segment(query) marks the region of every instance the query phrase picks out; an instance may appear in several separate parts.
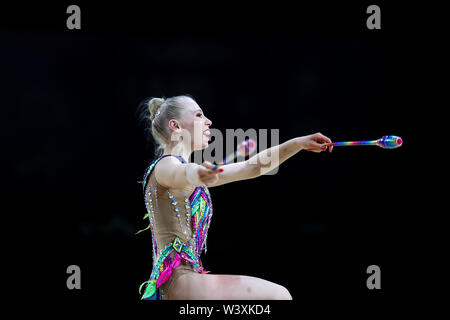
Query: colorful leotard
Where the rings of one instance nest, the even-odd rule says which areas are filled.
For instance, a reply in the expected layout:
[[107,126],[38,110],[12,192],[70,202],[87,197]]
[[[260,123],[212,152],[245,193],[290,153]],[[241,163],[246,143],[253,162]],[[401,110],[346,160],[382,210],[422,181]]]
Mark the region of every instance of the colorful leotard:
[[[147,168],[142,183],[147,214],[143,218],[149,218],[149,226],[137,233],[150,229],[152,233],[153,257],[153,267],[149,281],[142,283],[139,289],[139,294],[145,285],[145,290],[142,296],[141,300],[161,300],[165,299],[162,288],[163,284],[169,281],[173,269],[177,268],[180,264],[184,264],[184,268],[191,267],[193,272],[205,273],[209,272],[203,268],[200,256],[203,250],[207,251],[206,240],[213,210],[209,191],[205,185],[196,187],[193,191],[167,188],[157,183],[155,176],[152,172],[156,164],[163,158],[171,155],[163,155],[154,160]],[[183,163],[187,163],[182,157],[176,156]],[[188,198],[185,194],[190,194]]]

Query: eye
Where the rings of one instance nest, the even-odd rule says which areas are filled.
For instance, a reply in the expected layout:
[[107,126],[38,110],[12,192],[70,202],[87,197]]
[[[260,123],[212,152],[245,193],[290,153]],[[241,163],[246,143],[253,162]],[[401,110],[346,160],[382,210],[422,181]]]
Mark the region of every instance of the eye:
[[197,117],[200,116],[201,118],[202,114],[200,112],[199,114],[198,112]]

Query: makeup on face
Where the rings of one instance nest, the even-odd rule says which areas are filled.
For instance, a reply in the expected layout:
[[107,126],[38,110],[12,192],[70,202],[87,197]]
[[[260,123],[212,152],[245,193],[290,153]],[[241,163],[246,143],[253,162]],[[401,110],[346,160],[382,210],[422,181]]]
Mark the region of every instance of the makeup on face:
[[[201,109],[197,109],[193,111],[193,112],[195,116],[201,118],[203,115],[203,111]],[[208,139],[209,141],[211,138],[210,136],[211,134],[209,127],[209,124],[208,127],[202,132]]]

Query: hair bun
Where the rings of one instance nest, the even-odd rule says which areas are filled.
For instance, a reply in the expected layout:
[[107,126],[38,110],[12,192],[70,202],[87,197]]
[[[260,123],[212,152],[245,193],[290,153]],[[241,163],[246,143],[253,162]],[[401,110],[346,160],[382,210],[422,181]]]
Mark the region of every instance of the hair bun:
[[149,100],[148,105],[150,112],[150,120],[151,118],[152,122],[155,117],[157,112],[165,101],[163,98],[151,98],[153,99]]

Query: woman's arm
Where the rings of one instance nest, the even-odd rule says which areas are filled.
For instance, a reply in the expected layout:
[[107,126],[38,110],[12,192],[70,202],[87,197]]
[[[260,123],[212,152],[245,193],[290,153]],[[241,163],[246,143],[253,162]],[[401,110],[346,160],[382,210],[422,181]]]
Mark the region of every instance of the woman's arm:
[[184,164],[174,157],[165,157],[158,162],[155,167],[155,177],[158,183],[167,188],[184,188],[190,186],[198,186],[205,184],[208,186],[218,180],[218,174],[224,170],[218,167],[215,171],[211,170],[212,165],[210,163],[206,162],[201,165],[193,163]]
[[[245,161],[220,166],[224,171],[218,174],[218,180],[207,187],[217,186],[236,181],[254,178],[258,177],[276,168],[282,163],[303,149],[314,152],[319,152],[324,151],[328,148],[326,146],[322,147],[320,143],[331,143],[330,139],[320,133],[291,139],[281,144],[262,151]],[[209,163],[205,167],[210,168]],[[330,152],[332,151],[332,147],[330,147]]]

